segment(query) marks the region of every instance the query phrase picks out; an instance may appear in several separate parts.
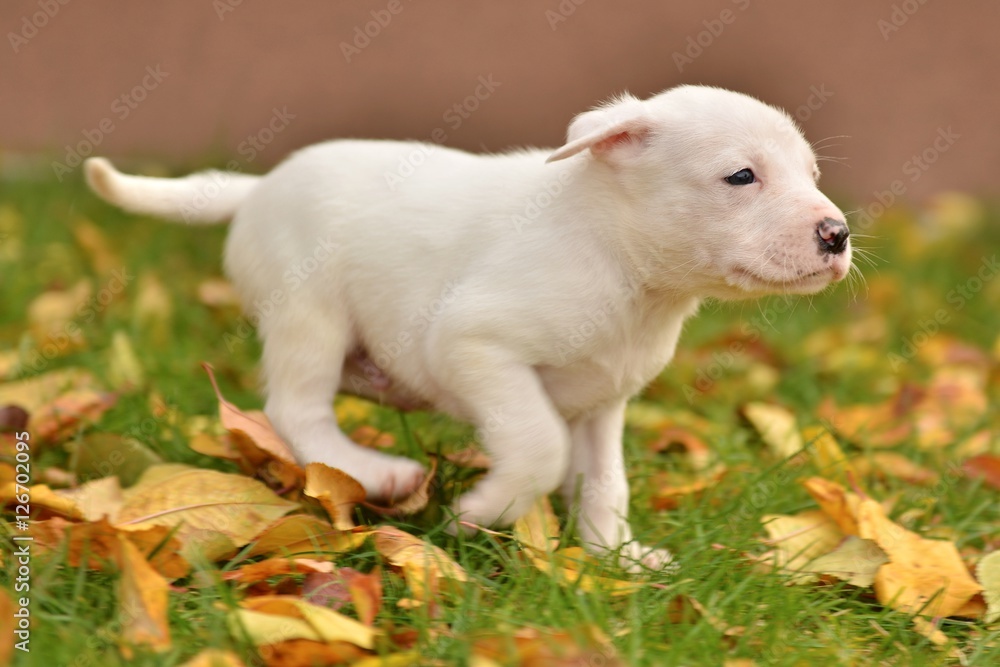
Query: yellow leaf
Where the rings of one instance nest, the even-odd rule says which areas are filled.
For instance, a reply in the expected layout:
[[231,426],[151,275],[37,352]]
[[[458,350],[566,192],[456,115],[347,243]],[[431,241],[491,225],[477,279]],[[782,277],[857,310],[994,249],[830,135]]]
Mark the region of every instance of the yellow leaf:
[[874,584],[876,574],[879,568],[888,561],[888,557],[873,541],[861,539],[855,536],[849,536],[836,549],[829,553],[819,556],[807,564],[805,569],[814,573],[832,576],[858,587],[868,587]]
[[81,309],[85,309],[91,298],[92,289],[88,280],[81,280],[73,288],[66,290],[52,290],[42,293],[28,305],[27,322],[37,347],[47,358],[62,355],[84,346],[85,342],[82,328],[74,321]]
[[181,667],[245,667],[245,664],[234,652],[217,649],[206,649],[201,652],[190,660],[184,663]]
[[139,277],[136,289],[136,295],[132,309],[134,322],[139,330],[151,332],[157,342],[166,342],[169,338],[169,326],[173,312],[173,301],[170,293],[156,274],[147,270]]
[[277,519],[298,506],[278,496],[262,483],[244,476],[199,469],[184,470],[162,478],[157,473],[158,466],[153,466],[144,474],[139,483],[128,491],[118,519],[118,526],[127,529],[161,525],[177,528],[176,536],[183,543],[185,555],[190,560],[193,554],[200,551],[205,559],[214,560],[228,554],[227,541],[216,539],[206,544],[200,544],[209,533],[224,537],[236,547],[249,543]]
[[14,404],[24,408],[28,413],[33,413],[62,394],[72,390],[93,389],[97,384],[92,374],[81,368],[71,367],[48,372],[38,376],[18,381],[0,384],[0,405]]
[[559,524],[547,496],[540,496],[536,501],[529,512],[514,522],[513,531],[514,537],[524,546],[543,553],[549,553],[558,549],[559,543]]
[[845,535],[858,535],[857,516],[857,510],[860,500],[858,495],[847,491],[840,485],[819,477],[813,477],[802,481],[805,488],[828,516],[833,520]]
[[202,281],[197,288],[197,295],[199,302],[212,308],[240,307],[240,299],[233,286],[229,281],[222,278],[210,278]]
[[275,554],[300,555],[307,554],[337,554],[352,551],[360,547],[368,537],[370,531],[364,530],[347,532],[336,530],[328,524],[313,516],[301,514],[282,518],[265,528],[252,544],[248,552],[247,557]]
[[981,559],[977,567],[977,577],[983,588],[983,593],[987,606],[987,612],[985,618],[985,624],[993,624],[1000,621],[1000,551],[995,551]]
[[877,598],[881,603],[909,613],[934,617],[951,615],[964,606],[982,587],[971,577],[954,544],[944,541],[926,539],[909,531],[889,520],[880,504],[872,499],[861,500],[858,511],[859,536],[873,540],[889,555],[890,562],[878,569],[874,585]]
[[405,652],[392,654],[384,657],[376,656],[370,656],[355,662],[351,663],[351,667],[410,667],[414,665],[421,664],[422,654],[417,651],[407,651]]
[[123,267],[122,259],[111,248],[103,231],[92,222],[84,218],[77,218],[72,225],[72,231],[77,242],[84,250],[91,263],[92,268],[97,275],[106,276],[110,274],[116,269]]
[[[33,512],[39,508],[43,508],[51,513],[74,519],[83,519],[82,513],[73,500],[63,497],[44,484],[38,484],[30,487],[30,504]],[[0,506],[13,502],[16,497],[17,486],[14,481],[0,487]]]
[[775,405],[756,402],[747,404],[743,408],[743,414],[755,428],[766,445],[778,456],[782,458],[790,458],[804,448],[802,439],[799,433],[795,417],[788,409]]
[[88,482],[77,488],[57,491],[56,494],[73,502],[80,511],[83,519],[87,521],[96,521],[105,518],[114,523],[124,501],[121,487],[117,477],[105,477]]
[[853,458],[851,463],[860,475],[876,475],[883,478],[887,476],[896,478],[913,484],[924,485],[933,485],[939,481],[940,475],[935,471],[915,463],[906,457],[895,452],[885,452],[879,451]]
[[761,520],[769,536],[767,543],[776,547],[776,565],[786,573],[794,575],[791,581],[795,583],[807,583],[817,579],[811,571],[804,571],[810,561],[831,551],[845,538],[833,520],[821,511],[811,510],[792,515],[764,515]]
[[289,640],[302,639],[317,641],[321,640],[319,633],[305,620],[245,609],[236,609],[229,613],[228,620],[230,633],[235,636],[242,636],[244,632],[253,643],[258,646],[274,644]]
[[165,579],[148,563],[135,545],[124,534],[119,534],[121,577],[119,583],[119,603],[121,610],[123,639],[130,644],[145,645],[156,651],[162,651],[170,648],[170,636],[167,616],[169,587]]
[[107,370],[107,376],[113,388],[121,390],[140,388],[145,382],[144,370],[128,336],[124,331],[116,330],[112,336],[111,347],[109,351],[109,360]]
[[853,480],[856,484],[860,481],[857,473],[841,449],[833,435],[824,426],[810,426],[802,430],[802,438],[806,442],[816,467],[827,477],[831,477],[844,484],[849,483]]
[[355,527],[352,514],[355,505],[366,498],[365,489],[353,478],[344,472],[321,463],[309,463],[305,469],[305,486],[302,493],[319,501],[337,530],[349,530]]
[[373,404],[369,401],[351,396],[343,395],[339,395],[336,399],[334,405],[338,423],[351,423],[364,422],[370,420],[373,409]]
[[375,638],[382,633],[332,609],[315,605],[299,597],[275,595],[276,596],[258,596],[244,600],[241,604],[245,609],[258,613],[271,615],[281,618],[304,621],[316,635],[298,637],[288,636],[275,640],[256,642],[257,643],[273,643],[293,638],[316,639],[327,642],[346,641],[369,650],[374,648]]
[[619,596],[632,594],[645,586],[642,582],[600,576],[589,574],[585,570],[599,568],[602,563],[579,547],[567,547],[551,554],[537,555],[534,551],[528,555],[536,568],[550,576],[564,586],[576,587],[586,592],[602,591],[612,596]]
[[379,552],[392,566],[402,569],[407,582],[418,597],[426,593],[437,591],[440,584],[445,580],[457,582],[466,582],[468,578],[465,570],[441,549],[394,527],[388,526],[379,526],[373,533],[375,547]]

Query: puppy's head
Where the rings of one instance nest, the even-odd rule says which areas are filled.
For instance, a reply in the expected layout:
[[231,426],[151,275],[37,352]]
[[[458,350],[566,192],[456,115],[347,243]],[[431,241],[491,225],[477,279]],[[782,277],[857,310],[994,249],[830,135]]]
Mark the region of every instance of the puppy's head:
[[614,223],[631,261],[649,283],[664,289],[729,299],[773,293],[813,293],[846,276],[851,263],[851,246],[844,214],[816,187],[819,175],[815,153],[791,118],[785,113],[748,96],[716,88],[683,85],[642,101],[628,95],[576,117],[569,127],[567,143],[549,157],[550,162],[588,151],[588,170],[608,186],[624,216]]

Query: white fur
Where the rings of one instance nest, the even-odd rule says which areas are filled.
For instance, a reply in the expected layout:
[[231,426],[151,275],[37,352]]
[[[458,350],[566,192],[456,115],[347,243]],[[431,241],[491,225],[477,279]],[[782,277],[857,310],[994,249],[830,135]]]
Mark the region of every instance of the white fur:
[[[812,293],[847,275],[851,248],[835,255],[819,251],[816,228],[824,217],[842,222],[844,215],[816,188],[817,160],[789,116],[747,96],[714,88],[684,86],[642,101],[628,95],[579,116],[570,124],[566,146],[556,151],[527,150],[483,157],[425,143],[337,140],[303,149],[262,178],[211,173],[174,181],[120,175],[103,159],[88,160],[86,175],[99,195],[132,211],[207,221],[234,214],[225,257],[225,268],[257,322],[263,342],[268,415],[303,463],[318,461],[343,469],[361,482],[372,497],[400,496],[415,488],[424,471],[417,463],[357,446],[340,432],[330,406],[338,388],[401,405],[427,405],[473,423],[495,464],[483,480],[454,505],[463,520],[477,524],[509,523],[524,513],[538,496],[559,489],[579,502],[581,538],[595,551],[624,549],[622,555],[659,568],[670,554],[633,543],[627,519],[629,493],[621,445],[624,405],[671,361],[683,322],[706,296],[732,300],[769,293]],[[723,179],[749,166],[759,182],[735,187]],[[207,186],[222,184],[205,204]]]

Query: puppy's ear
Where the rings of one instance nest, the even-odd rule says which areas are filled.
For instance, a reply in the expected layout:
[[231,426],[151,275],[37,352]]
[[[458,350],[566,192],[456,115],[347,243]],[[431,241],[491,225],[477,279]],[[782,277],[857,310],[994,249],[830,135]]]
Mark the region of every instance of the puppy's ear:
[[624,95],[609,103],[576,116],[569,125],[566,143],[550,155],[546,162],[553,162],[567,158],[587,149],[596,157],[604,159],[612,158],[616,153],[640,146],[652,127],[651,119],[644,103],[631,95]]

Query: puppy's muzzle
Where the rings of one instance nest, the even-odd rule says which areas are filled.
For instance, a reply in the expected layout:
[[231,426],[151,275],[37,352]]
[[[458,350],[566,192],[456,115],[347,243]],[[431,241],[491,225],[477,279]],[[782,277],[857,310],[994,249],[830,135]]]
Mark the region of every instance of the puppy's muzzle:
[[847,246],[850,233],[846,223],[842,221],[829,218],[825,218],[817,224],[817,239],[820,251],[822,253],[837,255],[843,253]]

